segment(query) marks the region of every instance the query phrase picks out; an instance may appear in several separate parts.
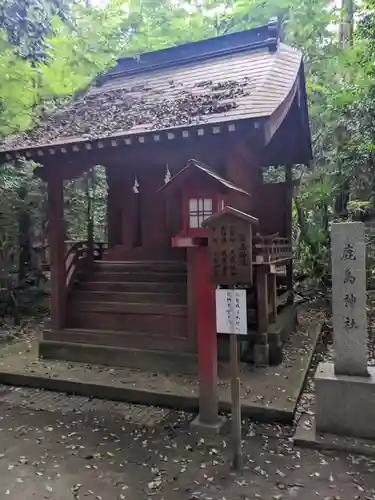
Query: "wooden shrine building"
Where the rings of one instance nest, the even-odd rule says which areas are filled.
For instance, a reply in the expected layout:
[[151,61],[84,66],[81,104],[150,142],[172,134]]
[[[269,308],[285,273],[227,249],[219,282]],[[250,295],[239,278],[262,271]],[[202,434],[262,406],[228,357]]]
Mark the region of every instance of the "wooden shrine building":
[[[280,310],[292,302],[291,206],[293,191],[292,166],[306,164],[312,159],[303,63],[300,52],[280,42],[277,23],[271,23],[259,28],[143,54],[136,58],[122,58],[114,68],[96,78],[84,96],[76,97],[68,108],[53,115],[28,132],[7,138],[1,145],[0,161],[16,161],[23,156],[40,164],[37,173],[48,185],[49,248],[51,275],[51,322],[40,342],[40,354],[51,357],[119,364],[135,364],[144,352],[149,363],[153,355],[167,364],[168,354],[181,365],[179,355],[193,358],[197,351],[197,301],[202,275],[197,273],[196,246],[208,245],[203,221],[226,207],[239,211],[252,223],[252,245],[247,255],[254,280],[247,293],[249,334],[242,352],[251,356],[252,345],[281,346],[277,323]],[[100,260],[94,260],[92,235],[66,249],[64,238],[63,181],[77,177],[95,165],[105,166],[108,189],[107,215],[108,239]],[[264,172],[268,166],[280,167],[283,175],[279,182],[268,182]]]

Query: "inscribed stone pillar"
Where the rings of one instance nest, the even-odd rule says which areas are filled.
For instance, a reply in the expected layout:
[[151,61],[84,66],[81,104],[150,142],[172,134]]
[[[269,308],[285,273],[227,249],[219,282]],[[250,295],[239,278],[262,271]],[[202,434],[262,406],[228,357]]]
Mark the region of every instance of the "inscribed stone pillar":
[[364,224],[360,222],[351,222],[349,223],[338,223],[332,225],[332,283],[333,333],[335,357],[334,366],[336,375],[348,375],[367,376],[367,337],[366,294],[365,243]]

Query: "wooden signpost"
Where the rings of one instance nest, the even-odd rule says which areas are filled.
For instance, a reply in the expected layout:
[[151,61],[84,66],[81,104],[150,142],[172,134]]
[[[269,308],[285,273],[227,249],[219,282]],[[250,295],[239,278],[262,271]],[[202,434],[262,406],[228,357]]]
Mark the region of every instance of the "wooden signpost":
[[228,206],[204,221],[203,226],[210,229],[208,244],[210,250],[212,271],[211,276],[211,281],[222,288],[216,289],[216,329],[217,333],[230,335],[231,398],[232,408],[233,458],[233,468],[242,469],[241,426],[240,384],[238,360],[238,335],[247,335],[247,314],[246,289],[239,289],[238,286],[249,286],[253,284],[252,261],[252,225],[258,225],[258,219]]
[[241,423],[240,382],[238,362],[237,335],[247,335],[247,318],[246,295],[246,290],[236,289],[218,289],[216,292],[216,320],[218,333],[230,334],[230,357],[231,379],[232,428],[233,450],[233,467],[238,470],[242,468]]

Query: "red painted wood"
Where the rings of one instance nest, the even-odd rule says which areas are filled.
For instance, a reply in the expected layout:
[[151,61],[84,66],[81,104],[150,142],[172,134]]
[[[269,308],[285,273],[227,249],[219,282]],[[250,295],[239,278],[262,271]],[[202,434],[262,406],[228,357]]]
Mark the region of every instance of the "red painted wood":
[[61,179],[56,175],[51,175],[48,180],[47,186],[48,198],[48,205],[47,209],[48,217],[48,240],[50,256],[51,282],[51,318],[52,328],[57,329],[61,328],[65,325],[66,307],[66,292],[64,259],[65,255],[64,230],[63,195],[63,184]]
[[196,348],[197,342],[197,286],[196,279],[197,281],[196,270],[196,260],[197,248],[189,248],[186,250],[187,260],[187,294],[188,316],[188,334],[192,347]]
[[215,287],[210,283],[209,276],[210,271],[208,249],[207,247],[199,247],[195,249],[196,251],[196,273],[197,295],[197,317],[198,339],[198,360],[199,394],[200,422],[208,424],[216,424],[218,419],[217,374],[217,341],[215,311]]

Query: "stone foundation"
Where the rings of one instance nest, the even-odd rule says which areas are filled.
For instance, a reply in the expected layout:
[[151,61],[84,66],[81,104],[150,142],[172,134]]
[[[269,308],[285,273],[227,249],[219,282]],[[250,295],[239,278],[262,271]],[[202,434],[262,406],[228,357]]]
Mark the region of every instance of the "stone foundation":
[[375,368],[369,368],[369,377],[364,377],[340,375],[335,375],[333,363],[320,363],[315,376],[316,398],[316,432],[333,434],[368,439],[375,439]]

